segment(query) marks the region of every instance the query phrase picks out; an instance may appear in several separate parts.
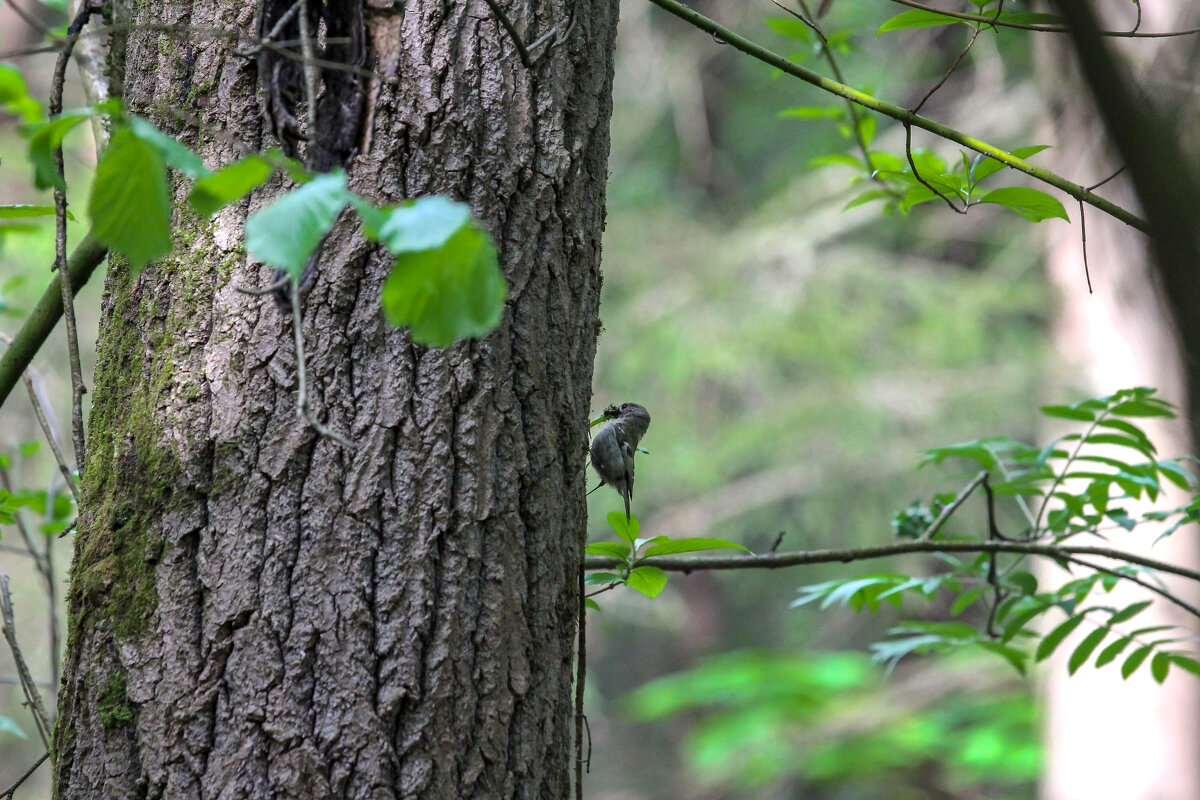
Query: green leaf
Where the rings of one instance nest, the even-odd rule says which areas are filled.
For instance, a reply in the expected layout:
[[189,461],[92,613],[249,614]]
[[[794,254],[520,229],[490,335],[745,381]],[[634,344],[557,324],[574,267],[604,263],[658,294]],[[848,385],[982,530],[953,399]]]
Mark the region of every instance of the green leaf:
[[12,65],[0,63],[0,107],[6,113],[15,115],[20,117],[23,124],[29,125],[37,123],[43,116],[42,105],[28,93],[27,85],[21,72]]
[[812,167],[835,166],[847,166],[859,170],[864,169],[864,163],[855,157],[845,154],[830,154],[813,158],[808,161],[808,166]]
[[308,183],[283,195],[269,206],[256,212],[249,217],[245,226],[246,248],[253,256],[266,263],[284,270],[296,281],[300,280],[307,262],[323,238],[333,226],[341,211],[350,200],[344,171],[338,169],[318,176]]
[[585,607],[597,611],[602,610],[598,603],[594,599],[590,598],[585,598],[584,603]]
[[662,592],[667,583],[667,574],[662,570],[652,566],[641,566],[636,568],[631,572],[626,580],[628,586],[648,597],[655,597]]
[[1190,656],[1177,653],[1173,653],[1168,655],[1172,664],[1181,668],[1197,676],[1200,676],[1200,663]]
[[1038,645],[1035,652],[1035,660],[1039,662],[1049,657],[1067,636],[1077,628],[1083,621],[1083,615],[1070,617],[1046,635]]
[[65,182],[58,176],[54,161],[54,153],[68,132],[97,113],[94,108],[65,111],[55,117],[35,124],[25,129],[24,133],[29,137],[29,157],[35,169],[34,182],[37,189],[61,188],[65,190]]
[[[55,215],[55,207],[50,205],[12,204],[14,205],[0,205],[0,219],[8,219],[51,216]],[[74,220],[74,215],[67,209],[67,218]]]
[[1007,643],[1017,636],[1024,628],[1024,626],[1034,618],[1047,610],[1048,606],[1044,605],[1039,605],[1032,608],[1026,609],[1015,613],[1013,617],[1005,626],[1001,640],[1003,643]]
[[211,174],[198,154],[172,136],[161,131],[146,119],[129,114],[125,119],[125,123],[135,136],[158,150],[167,166],[177,170],[188,177],[194,179],[204,177]]
[[1153,678],[1157,683],[1162,684],[1168,675],[1171,664],[1171,660],[1168,654],[1164,652],[1155,653],[1151,661],[1151,673]]
[[846,211],[872,201],[879,199],[886,199],[890,197],[891,193],[883,189],[875,189],[865,191],[849,201],[841,210]]
[[401,253],[383,287],[382,301],[386,318],[393,325],[408,325],[414,342],[443,347],[461,339],[483,336],[495,328],[499,322],[507,295],[507,285],[498,265],[496,251],[488,235],[468,224],[438,249]]
[[1111,643],[1100,653],[1095,663],[1095,667],[1099,668],[1111,662],[1133,641],[1131,637],[1126,636]]
[[779,34],[804,41],[808,41],[812,35],[810,29],[799,20],[792,17],[770,17],[765,20],[768,27]]
[[656,544],[649,548],[643,553],[644,557],[717,549],[740,549],[750,553],[748,548],[740,544],[717,538],[685,538],[683,539],[669,540],[660,544]]
[[1034,222],[1039,222],[1047,219],[1058,218],[1069,221],[1069,218],[1061,202],[1044,192],[1026,187],[1007,187],[990,191],[980,199],[980,203],[999,204]]
[[165,255],[172,249],[170,202],[162,155],[159,150],[137,137],[127,128],[120,128],[112,136],[98,163],[89,203],[89,215],[92,222],[92,235],[111,249],[125,255],[136,271],[147,262]]
[[957,616],[971,606],[981,597],[983,590],[981,587],[976,587],[961,594],[957,597],[951,607],[950,612],[951,616]]
[[1152,649],[1152,645],[1144,645],[1133,652],[1123,663],[1121,669],[1122,678],[1126,679],[1136,671],[1150,653]]
[[627,520],[623,512],[614,511],[607,514],[607,519],[610,525],[619,537],[627,542],[632,546],[636,540],[640,529],[640,525],[636,517],[631,517]]
[[605,585],[622,582],[621,576],[615,573],[601,572],[593,572],[587,574],[584,578],[584,585]]
[[187,201],[197,213],[207,219],[228,204],[238,201],[263,183],[275,168],[259,155],[251,155],[230,164],[214,173],[201,178],[194,183]]
[[0,732],[4,733],[8,733],[22,740],[27,740],[27,737],[17,723],[7,716],[0,716]]
[[1040,407],[1041,413],[1046,416],[1050,417],[1089,422],[1094,421],[1096,415],[1094,411],[1062,405],[1048,405]]
[[[992,174],[1008,166],[992,157],[985,157],[980,154],[980,160],[973,167],[971,178],[972,184],[977,184]],[[1049,148],[1046,146],[1029,146],[1012,150],[1010,154],[1022,159],[1027,159],[1031,156]]]
[[1156,462],[1158,472],[1178,487],[1187,490],[1191,489],[1196,479],[1192,472],[1186,468],[1180,463],[1173,459]]
[[381,243],[394,255],[444,248],[455,236],[471,225],[471,211],[467,204],[453,201],[443,196],[430,196],[407,201],[399,205],[377,208],[355,197],[354,206],[363,222],[364,231],[368,238]]
[[597,542],[587,545],[585,552],[592,555],[611,557],[624,560],[628,558],[630,554],[630,548],[627,543],[613,542],[606,541],[604,542]]
[[1024,571],[1019,571],[1011,574],[1006,578],[1006,582],[1010,585],[1016,588],[1023,594],[1028,595],[1032,595],[1036,594],[1038,587],[1038,582],[1036,577],[1031,573]]
[[662,535],[646,538],[637,538],[633,545],[635,552],[645,546],[670,541],[669,537]]
[[1091,655],[1107,635],[1111,632],[1111,628],[1101,627],[1088,634],[1072,653],[1068,660],[1068,671],[1072,676],[1089,659]]
[[913,29],[949,25],[959,23],[964,21],[957,18],[929,11],[913,9],[901,13],[884,22],[877,31],[877,37],[885,32],[908,29]]
[[1027,654],[1019,649],[1005,645],[995,641],[989,640],[982,640],[977,643],[984,650],[997,654],[1004,658],[1022,675],[1026,674],[1027,666]]
[[1110,626],[1130,620],[1151,605],[1152,601],[1147,600],[1131,604],[1123,609],[1113,614],[1109,621]]
[[1119,403],[1110,409],[1110,413],[1124,417],[1157,417],[1172,418],[1176,416],[1172,409],[1159,403],[1132,400]]

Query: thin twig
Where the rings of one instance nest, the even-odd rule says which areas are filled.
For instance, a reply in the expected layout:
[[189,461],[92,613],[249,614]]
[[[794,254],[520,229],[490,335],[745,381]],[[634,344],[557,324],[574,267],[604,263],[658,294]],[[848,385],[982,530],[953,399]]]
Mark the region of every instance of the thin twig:
[[[113,33],[128,32],[132,30],[207,36],[214,38],[235,39],[247,45],[238,52],[244,57],[251,57],[264,48],[292,60],[325,68],[377,79],[384,83],[391,85],[398,83],[398,79],[348,64],[317,58],[308,63],[303,55],[294,52],[287,47],[300,44],[298,40],[286,40],[275,42],[250,36],[243,31],[208,26],[142,22],[137,24],[98,26],[81,33],[77,38],[84,40]],[[65,39],[54,43],[27,45],[0,51],[0,59],[31,55],[61,52],[64,48]],[[347,37],[331,37],[324,41],[328,44],[340,43],[345,44],[351,40]]]
[[[847,98],[843,98],[850,118],[850,127],[855,142],[862,156],[865,168],[870,172],[872,180],[878,184],[895,199],[900,199],[900,193],[883,177],[873,167],[869,146],[863,134],[860,122],[861,117],[857,105]],[[845,77],[822,29],[816,24],[815,19],[804,0],[798,0],[804,13],[800,14],[784,5],[777,0],[770,0],[779,8],[797,18],[817,35],[822,43],[822,52],[836,80],[840,83],[846,84]]]
[[7,575],[0,575],[0,611],[3,617],[3,633],[12,653],[26,701],[34,717],[37,728],[44,745],[49,748],[51,729],[51,723],[42,701],[40,693],[33,679],[17,642],[13,610]]
[[297,404],[298,415],[308,423],[320,436],[332,439],[348,449],[354,449],[354,444],[347,438],[318,421],[310,408],[308,397],[305,354],[298,281],[293,279],[290,283],[292,316],[297,366],[298,391]]
[[73,472],[67,463],[58,440],[58,436],[48,419],[41,395],[35,387],[31,368],[24,373],[23,378],[36,417],[45,438],[48,443],[63,478],[77,505],[80,503],[80,494]]
[[[586,595],[585,598],[591,598],[612,590],[623,584],[622,582],[616,582],[605,585],[601,588]],[[585,557],[585,568],[592,568],[587,562]]]
[[1093,290],[1092,283],[1090,279],[1090,272],[1087,247],[1086,226],[1086,216],[1085,207],[1082,201],[1077,201],[1079,210],[1082,255],[1088,294],[1093,294]]
[[266,41],[274,42],[284,28],[304,5],[304,0],[298,0],[282,15],[281,15],[272,28],[263,39]]
[[316,161],[317,117],[317,94],[320,75],[317,67],[313,62],[315,55],[313,39],[309,23],[307,0],[298,0],[299,8],[299,24],[302,53],[304,57],[303,71],[305,79],[305,95],[307,110],[306,141],[306,160],[308,168],[313,169]]
[[[25,552],[34,562],[39,574],[46,575],[48,570],[41,558],[40,554],[34,543],[34,539],[28,528],[22,512],[18,511],[14,516],[14,524],[21,536],[25,546]],[[0,487],[10,494],[14,493],[15,488],[8,469],[0,467]]]
[[60,675],[60,625],[57,602],[57,586],[53,553],[55,539],[44,535],[43,540],[42,562],[44,566],[47,598],[48,627],[50,636],[50,662],[52,678],[50,692],[53,706],[57,708],[57,692]]
[[1078,565],[1115,577],[1132,582],[1160,596],[1200,619],[1200,609],[1175,596],[1167,590],[1134,576],[1081,559],[1072,557],[1065,559]]
[[0,794],[0,800],[12,800],[15,792],[49,757],[49,749],[43,755],[36,760],[10,787]]
[[965,203],[963,207],[958,207],[952,199],[937,189],[921,175],[913,157],[911,142],[912,138],[912,126],[904,122],[905,138],[905,151],[910,168],[915,179],[922,185],[944,201],[952,211],[964,215],[968,212]]
[[527,70],[535,66],[538,60],[534,55],[541,47],[554,40],[556,45],[562,42],[574,27],[576,3],[571,2],[568,22],[562,34],[558,34],[558,29],[562,22],[557,23],[527,47],[515,26],[507,15],[495,0],[485,0],[485,2],[501,24],[516,48],[520,61]]
[[[1086,218],[1085,207],[1082,201],[1078,201],[1081,233],[1081,245],[1085,277],[1089,294],[1093,293],[1092,284],[1090,278],[1090,272],[1086,239]],[[1087,187],[1087,191],[1093,191],[1101,187],[1118,176],[1127,168],[1123,165],[1106,178],[1091,186]],[[1138,4],[1138,25],[1140,25],[1141,11]]]
[[486,3],[506,31],[516,48],[522,64],[527,68],[532,68],[530,53],[526,48],[521,36],[511,21],[495,0],[485,0]]
[[[924,96],[919,103],[911,109],[915,113],[919,113],[926,103],[945,83],[956,70],[972,47],[985,26],[978,22],[973,28],[972,32],[966,44],[940,79]],[[1002,12],[1003,0],[999,0],[994,15],[989,25],[994,29],[995,23]]]
[[984,469],[970,481],[951,502],[942,508],[938,516],[916,541],[925,541],[933,539],[953,513],[961,506],[974,490],[988,478],[988,472]]
[[[54,191],[56,230],[56,267],[59,271],[59,281],[62,295],[63,315],[65,321],[72,388],[72,432],[77,467],[81,474],[86,464],[86,442],[83,417],[83,397],[87,390],[84,385],[74,307],[74,292],[67,259],[67,207],[62,147],[61,142],[54,148],[53,157],[57,180]],[[92,14],[98,10],[90,0],[85,0],[78,14],[69,26],[64,45],[57,58],[54,70],[48,112],[51,118],[62,112],[62,97],[67,63],[80,32]]]
[[9,6],[28,26],[44,36],[50,35],[50,28],[27,11],[15,0],[6,0]]
[[[1081,199],[1122,222],[1143,232],[1149,232],[1148,223],[1133,213],[1088,191],[1082,186],[974,137],[826,77],[765,48],[676,0],[649,0],[654,4],[698,29],[718,37],[725,43],[755,59],[828,92],[851,100],[861,106],[896,120],[933,133],[945,139],[997,160],[1004,165],[1029,175],[1042,182],[1059,189],[1074,198]],[[990,17],[982,17],[982,21],[989,21]]]
[[[1047,33],[1068,33],[1070,29],[1066,26],[1034,23],[1023,23],[1008,21],[993,21],[989,16],[943,10],[912,0],[892,0],[892,2],[909,7],[964,21],[984,22],[1000,27]],[[1117,38],[1166,38],[1192,35],[1200,33],[1200,28],[1193,28],[1169,32],[1139,33],[1137,29],[1140,24],[1140,4],[1138,4],[1139,22],[1131,31],[1097,31],[1098,35]]]
[[579,573],[579,604],[577,646],[577,659],[575,705],[575,747],[576,753],[575,776],[575,800],[583,800],[583,737],[584,701],[586,669],[586,622],[587,598],[584,591],[585,585],[585,571],[581,566]]

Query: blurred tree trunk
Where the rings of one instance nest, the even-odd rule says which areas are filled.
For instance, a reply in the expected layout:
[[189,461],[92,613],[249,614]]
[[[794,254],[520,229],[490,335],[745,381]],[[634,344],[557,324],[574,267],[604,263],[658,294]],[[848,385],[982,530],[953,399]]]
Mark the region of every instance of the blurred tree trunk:
[[[1187,352],[1179,326],[1193,323],[1179,317],[1179,292],[1154,258],[1146,236],[1093,210],[1086,217],[1087,248],[1093,294],[1087,292],[1077,210],[1072,211],[1073,225],[1055,227],[1047,252],[1050,276],[1060,290],[1062,306],[1053,335],[1063,366],[1059,390],[1071,388],[1097,394],[1135,385],[1156,386],[1163,397],[1182,406],[1179,421],[1149,420],[1145,427],[1164,458],[1196,452],[1189,420],[1200,399],[1192,395],[1198,379],[1194,372],[1200,353]],[[1123,682],[1116,663],[1098,671],[1087,667],[1068,677],[1065,661],[1072,648],[1062,646],[1044,673],[1048,758],[1042,795],[1050,800],[1194,800],[1200,793],[1200,685],[1193,676],[1175,672],[1160,688],[1145,669]],[[1084,85],[1065,37],[1042,43],[1044,81],[1057,87],[1053,140],[1059,143],[1051,169],[1087,184],[1099,183],[1128,162],[1117,154],[1094,105],[1080,88]],[[1139,40],[1118,48],[1150,94],[1174,81],[1191,81],[1187,65],[1194,46],[1185,40]],[[1151,548],[1154,532],[1119,533],[1109,544],[1180,564],[1200,565],[1200,549],[1194,528],[1185,528]],[[1143,30],[1169,30],[1194,25],[1196,14],[1186,3],[1145,4]],[[1137,627],[1176,623],[1194,631],[1197,621],[1168,604],[1158,602],[1135,620]],[[1129,209],[1140,207],[1128,170],[1099,191]],[[1129,28],[1134,12],[1128,3],[1099,3],[1111,29]],[[1102,601],[1120,608],[1145,594],[1121,588]],[[1169,508],[1188,501],[1180,492],[1172,492],[1158,505]],[[1172,588],[1196,604],[1195,587],[1175,584]]]
[[[530,70],[522,66],[509,38],[483,3],[355,1],[334,12],[363,15],[368,69],[385,80],[362,80],[368,101],[349,179],[353,189],[380,202],[442,192],[467,200],[496,239],[511,295],[499,330],[442,351],[416,345],[381,319],[378,296],[391,263],[345,223],[334,230],[304,307],[310,393],[318,417],[355,441],[353,451],[318,437],[295,417],[296,365],[290,322],[269,298],[249,297],[234,288],[269,283],[271,271],[248,261],[240,242],[243,219],[270,199],[260,196],[205,223],[179,209],[175,254],[132,277],[127,267],[111,267],[105,295],[83,499],[69,599],[69,645],[55,752],[56,793],[60,798],[219,797],[385,798],[568,797],[573,721],[571,693],[579,563],[585,531],[583,472],[597,322],[616,1],[505,4],[528,40],[573,16],[569,37]],[[129,107],[199,148],[212,167],[238,156],[230,139],[265,147],[255,61],[235,53],[233,39],[207,35],[212,28],[253,31],[254,3],[173,1],[130,5],[132,32],[110,55]],[[343,102],[349,73],[325,70],[326,102]],[[180,31],[139,30],[142,23],[180,23]]]

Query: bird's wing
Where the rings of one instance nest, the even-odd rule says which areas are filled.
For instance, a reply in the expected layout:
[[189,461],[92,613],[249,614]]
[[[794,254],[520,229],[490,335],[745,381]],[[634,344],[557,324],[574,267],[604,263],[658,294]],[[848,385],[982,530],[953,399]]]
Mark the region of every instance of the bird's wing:
[[621,442],[622,455],[624,464],[626,485],[629,496],[632,497],[633,486],[634,482],[634,458],[635,448],[629,442]]

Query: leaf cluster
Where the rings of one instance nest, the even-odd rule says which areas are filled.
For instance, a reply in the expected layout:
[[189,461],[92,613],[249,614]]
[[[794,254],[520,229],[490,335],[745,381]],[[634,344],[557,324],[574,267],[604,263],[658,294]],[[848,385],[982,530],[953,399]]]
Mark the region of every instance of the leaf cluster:
[[[1000,656],[1023,674],[1031,662],[1047,659],[1078,629],[1081,633],[1066,662],[1071,674],[1090,662],[1097,668],[1118,662],[1125,679],[1148,662],[1153,679],[1163,682],[1173,666],[1200,676],[1200,657],[1185,645],[1193,640],[1166,624],[1128,629],[1127,624],[1153,604],[1149,599],[1120,606],[1093,600],[1095,593],[1107,594],[1123,581],[1132,582],[1197,613],[1169,592],[1152,569],[1136,564],[1101,566],[1075,558],[1060,557],[1057,563],[1074,577],[1053,589],[1044,589],[1025,567],[1026,555],[985,553],[970,561],[940,552],[945,569],[932,575],[874,574],[804,586],[793,606],[814,605],[876,611],[886,604],[899,609],[905,596],[926,601],[945,598],[952,621],[906,621],[889,630],[892,637],[871,647],[876,658],[890,665],[910,654],[944,653],[970,647]],[[1010,539],[998,531],[991,499],[1018,504],[1027,525],[1012,540],[1058,545],[1081,534],[1132,536],[1147,522],[1160,525],[1159,540],[1200,517],[1200,499],[1169,510],[1133,511],[1133,502],[1158,499],[1169,483],[1195,494],[1197,480],[1182,460],[1161,460],[1138,420],[1175,415],[1172,406],[1156,396],[1153,389],[1139,387],[1073,404],[1042,407],[1044,415],[1082,425],[1082,430],[1066,433],[1041,448],[999,436],[927,450],[923,464],[970,461],[993,479],[986,483],[989,499],[988,538]],[[935,508],[946,508],[954,493],[937,495],[929,506],[917,502],[897,514],[893,524],[898,536],[918,537],[930,530]],[[966,621],[973,606],[982,610],[975,622]]]
[[[126,256],[135,271],[172,251],[171,171],[191,183],[186,202],[204,220],[263,186],[278,173],[295,187],[246,220],[246,248],[253,257],[284,272],[290,280],[300,282],[307,265],[344,211],[351,208],[360,219],[364,235],[389,251],[396,259],[382,290],[382,309],[390,324],[409,327],[415,342],[446,347],[458,339],[482,336],[498,325],[508,290],[491,237],[472,219],[469,206],[438,195],[378,206],[349,189],[344,170],[315,175],[298,162],[275,150],[252,154],[213,171],[198,154],[142,117],[129,113],[116,99],[44,118],[40,106],[28,96],[19,72],[0,64],[0,108],[21,115],[37,189],[67,189],[57,169],[56,154],[66,136],[81,123],[99,116],[110,126],[110,142],[99,158],[89,203],[92,236],[109,248]],[[54,206],[0,205],[0,219],[53,215]]]
[[[650,598],[658,596],[667,585],[668,574],[658,567],[642,563],[652,557],[721,549],[738,549],[749,552],[744,546],[723,539],[702,537],[673,539],[663,535],[639,539],[640,525],[635,517],[626,518],[622,512],[612,511],[606,518],[620,540],[597,542],[587,545],[585,553],[614,558],[620,561],[616,572],[591,572],[584,578],[585,585],[606,587],[603,591],[623,584]],[[586,602],[590,607],[598,609],[598,605],[589,597]]]

